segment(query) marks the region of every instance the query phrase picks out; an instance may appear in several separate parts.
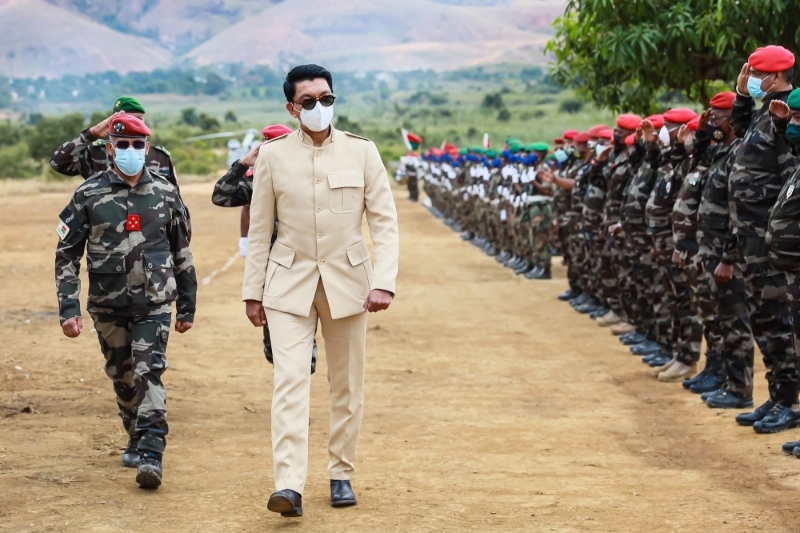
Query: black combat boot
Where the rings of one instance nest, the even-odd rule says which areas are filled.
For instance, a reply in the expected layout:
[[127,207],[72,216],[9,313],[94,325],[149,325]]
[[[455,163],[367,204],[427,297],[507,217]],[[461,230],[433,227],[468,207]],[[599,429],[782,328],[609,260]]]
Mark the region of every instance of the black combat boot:
[[800,412],[782,404],[776,403],[772,410],[760,420],[753,423],[753,428],[756,433],[777,433],[800,426]]
[[744,409],[753,407],[753,401],[752,397],[743,398],[729,391],[722,391],[722,392],[708,398],[705,403],[711,408],[722,409]]
[[143,451],[140,463],[137,469],[136,481],[140,488],[151,489],[156,489],[161,485],[162,479],[162,454],[150,451]]
[[750,413],[743,413],[736,416],[736,422],[741,425],[746,426],[751,426],[755,424],[755,422],[759,421],[769,414],[776,404],[772,399],[770,399]]
[[139,437],[130,437],[127,445],[122,455],[122,467],[137,468],[140,462],[140,453],[137,448],[139,441]]

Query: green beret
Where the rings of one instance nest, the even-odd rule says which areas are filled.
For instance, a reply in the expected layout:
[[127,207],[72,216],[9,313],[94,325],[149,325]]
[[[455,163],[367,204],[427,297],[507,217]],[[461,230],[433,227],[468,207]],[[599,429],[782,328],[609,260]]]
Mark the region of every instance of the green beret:
[[117,99],[113,107],[113,111],[117,112],[121,111],[139,113],[145,113],[145,110],[141,103],[135,99],[131,97],[124,96]]
[[545,152],[549,151],[549,147],[547,143],[543,142],[535,142],[530,145],[529,149],[533,151],[540,151]]
[[487,158],[492,159],[498,157],[499,153],[496,149],[487,149],[484,154]]
[[549,161],[556,160],[556,158],[554,154],[549,154],[545,157],[545,161]]
[[794,89],[790,94],[787,101],[787,104],[791,110],[795,111],[800,110],[800,89]]
[[517,138],[512,137],[508,137],[506,140],[506,144],[510,145],[515,144],[523,144],[521,140]]
[[462,155],[466,155],[468,153],[468,149],[466,148],[462,148],[459,150],[459,154]]
[[509,143],[509,148],[507,149],[513,153],[517,153],[524,150],[525,148],[524,144],[518,143]]

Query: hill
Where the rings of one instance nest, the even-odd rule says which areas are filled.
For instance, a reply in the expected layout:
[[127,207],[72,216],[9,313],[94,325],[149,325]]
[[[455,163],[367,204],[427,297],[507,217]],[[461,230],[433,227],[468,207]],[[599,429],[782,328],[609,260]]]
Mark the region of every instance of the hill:
[[543,64],[542,48],[552,34],[551,23],[562,11],[566,0],[405,0],[401,2],[376,2],[372,0],[110,0],[101,3],[82,0],[0,0],[0,17],[4,30],[0,36],[0,75],[15,77],[53,77],[111,70],[119,72],[145,71],[180,63],[208,64],[238,62],[248,65],[263,64],[280,67],[303,61],[315,61],[340,70],[432,68],[438,70],[503,62]]
[[150,70],[169,65],[172,60],[170,52],[150,40],[137,36],[121,33],[88,18],[59,8],[40,0],[0,0],[0,19],[3,29],[0,33],[0,74],[11,77],[56,77],[69,74],[80,75],[90,72],[113,70],[122,72]]

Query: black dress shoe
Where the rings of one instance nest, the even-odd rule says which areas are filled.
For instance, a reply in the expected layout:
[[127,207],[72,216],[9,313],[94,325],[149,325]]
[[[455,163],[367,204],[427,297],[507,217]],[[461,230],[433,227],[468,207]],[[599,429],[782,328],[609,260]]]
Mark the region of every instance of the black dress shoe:
[[753,426],[758,421],[764,418],[773,408],[776,405],[774,401],[770,399],[750,413],[743,413],[736,416],[736,422],[741,425],[746,426]]
[[283,489],[273,493],[269,499],[267,507],[269,511],[280,513],[284,517],[299,517],[303,516],[302,503],[302,496],[296,492],[290,489]]
[[122,467],[137,468],[141,461],[140,453],[137,448],[139,440],[139,437],[130,437],[127,445],[122,455]]
[[775,433],[794,428],[800,426],[800,412],[794,410],[790,407],[785,406],[781,404],[776,404],[770,412],[763,418],[752,425],[756,433]]
[[349,480],[331,480],[330,484],[331,492],[331,503],[333,507],[343,507],[355,505],[357,501],[353,491]]
[[793,454],[794,449],[800,447],[800,441],[793,441],[785,443],[782,446],[782,451],[785,453],[789,454]]

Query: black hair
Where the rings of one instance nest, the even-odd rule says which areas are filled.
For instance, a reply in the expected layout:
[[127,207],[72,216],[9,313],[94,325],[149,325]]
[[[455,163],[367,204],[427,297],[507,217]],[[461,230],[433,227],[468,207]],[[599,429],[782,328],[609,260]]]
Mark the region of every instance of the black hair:
[[795,72],[795,65],[793,65],[793,66],[786,70],[782,72],[785,82],[792,85],[793,81]]
[[306,81],[312,81],[319,78],[326,79],[331,91],[333,91],[332,77],[330,72],[322,67],[314,64],[295,66],[287,75],[283,87],[284,93],[288,102],[293,102],[296,92],[296,86],[297,82]]

